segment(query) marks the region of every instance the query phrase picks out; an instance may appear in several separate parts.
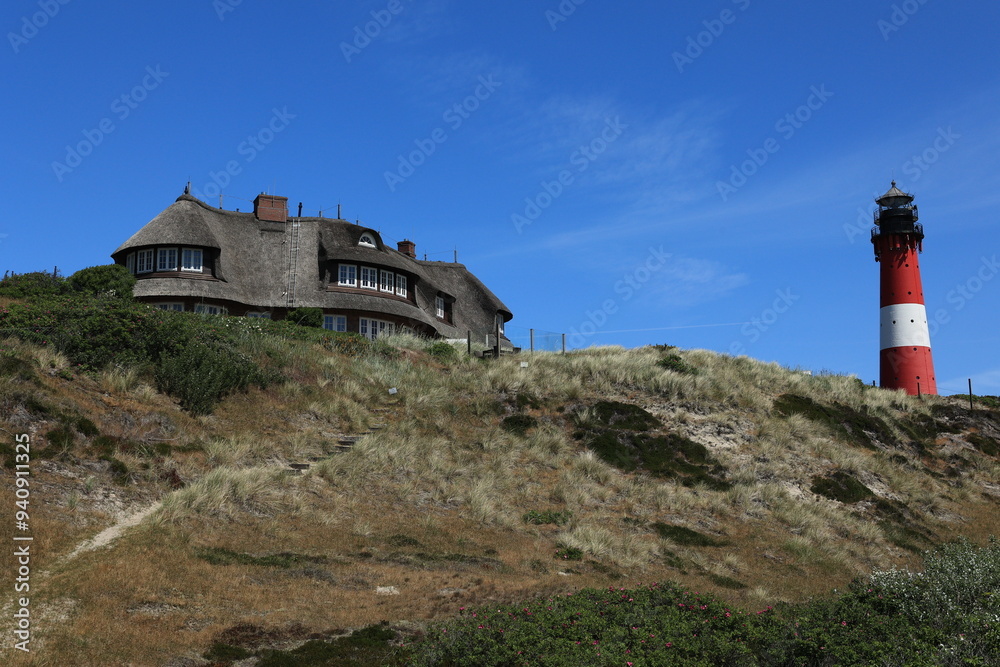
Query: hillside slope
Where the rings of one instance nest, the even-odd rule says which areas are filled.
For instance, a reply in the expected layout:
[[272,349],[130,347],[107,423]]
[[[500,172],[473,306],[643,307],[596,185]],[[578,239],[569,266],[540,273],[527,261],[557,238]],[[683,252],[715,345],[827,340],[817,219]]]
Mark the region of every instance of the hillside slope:
[[[962,535],[980,543],[1000,528],[1000,411],[941,397],[912,398],[840,376],[811,376],[749,359],[660,346],[637,349],[596,348],[564,355],[546,353],[480,360],[404,336],[375,346],[330,347],[310,338],[290,338],[267,327],[245,332],[248,349],[281,370],[281,380],[227,396],[209,416],[193,416],[156,389],[149,373],[136,365],[79,373],[52,346],[7,339],[0,354],[4,470],[0,512],[16,515],[12,449],[17,434],[31,434],[32,654],[1,649],[12,664],[208,664],[201,656],[216,642],[283,647],[311,636],[328,637],[384,620],[412,630],[478,603],[520,600],[559,591],[667,580],[748,606],[799,600],[840,586],[861,573],[910,564],[924,548]],[[92,542],[100,532],[144,510],[143,519]],[[0,581],[14,581],[17,565],[10,557],[0,559]],[[5,585],[3,622],[11,618],[15,593]],[[0,535],[10,545],[15,523],[7,520]]]

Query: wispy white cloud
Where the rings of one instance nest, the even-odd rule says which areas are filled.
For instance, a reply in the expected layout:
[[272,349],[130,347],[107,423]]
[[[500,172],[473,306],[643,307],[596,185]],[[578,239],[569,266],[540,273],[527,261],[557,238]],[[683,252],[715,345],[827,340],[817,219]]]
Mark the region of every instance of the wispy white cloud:
[[947,394],[968,393],[968,381],[971,376],[973,386],[973,390],[976,395],[1000,395],[1000,368],[997,368],[963,377],[951,379],[938,383],[938,393]]
[[671,259],[667,266],[659,272],[651,283],[646,297],[660,306],[689,307],[700,305],[718,299],[747,284],[750,280],[746,274],[735,272],[722,263],[712,260],[687,257],[676,257]]

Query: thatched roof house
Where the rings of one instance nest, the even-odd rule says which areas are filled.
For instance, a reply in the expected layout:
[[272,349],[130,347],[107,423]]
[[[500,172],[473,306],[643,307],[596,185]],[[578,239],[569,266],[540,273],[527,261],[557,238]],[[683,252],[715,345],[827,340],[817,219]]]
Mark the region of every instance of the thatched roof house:
[[255,199],[253,213],[226,211],[184,194],[111,254],[115,262],[126,266],[139,278],[133,292],[138,299],[167,309],[281,319],[293,308],[312,307],[322,309],[327,329],[358,332],[372,338],[387,330],[402,328],[433,337],[465,338],[469,330],[478,338],[487,335],[512,318],[512,312],[462,264],[417,260],[413,242],[399,241],[397,249],[386,247],[378,231],[339,219],[288,216],[287,198],[262,194]]

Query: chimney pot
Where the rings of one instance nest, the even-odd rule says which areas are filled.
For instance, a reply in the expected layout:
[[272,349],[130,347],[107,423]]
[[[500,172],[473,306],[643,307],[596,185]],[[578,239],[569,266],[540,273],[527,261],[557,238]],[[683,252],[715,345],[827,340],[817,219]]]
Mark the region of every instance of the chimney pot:
[[407,240],[403,240],[398,242],[397,246],[399,252],[412,258],[416,258],[415,245],[412,241]]

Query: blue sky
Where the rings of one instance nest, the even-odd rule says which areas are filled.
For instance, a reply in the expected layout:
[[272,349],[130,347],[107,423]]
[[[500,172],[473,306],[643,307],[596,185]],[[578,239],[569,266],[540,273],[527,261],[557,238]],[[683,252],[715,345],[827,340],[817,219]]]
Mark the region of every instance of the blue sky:
[[940,392],[961,392],[972,376],[977,393],[1000,394],[1000,238],[995,217],[1000,200],[1000,56],[992,27],[1000,22],[1000,5],[993,0],[806,3],[717,0],[696,3],[580,0],[509,0],[503,3],[409,0],[339,3],[283,3],[248,0],[89,3],[78,0],[15,0],[0,9],[6,173],[0,233],[0,268],[20,272],[57,267],[64,273],[109,261],[110,252],[180,195],[187,181],[212,204],[245,210],[261,190],[283,195],[309,215],[342,213],[380,230],[390,243],[408,236],[429,259],[450,260],[453,252],[514,310],[507,333],[526,342],[527,329],[570,334],[571,345],[665,343],[737,353],[790,366],[878,377],[878,269],[868,237],[873,200],[894,178],[917,199],[927,236],[921,261]]

